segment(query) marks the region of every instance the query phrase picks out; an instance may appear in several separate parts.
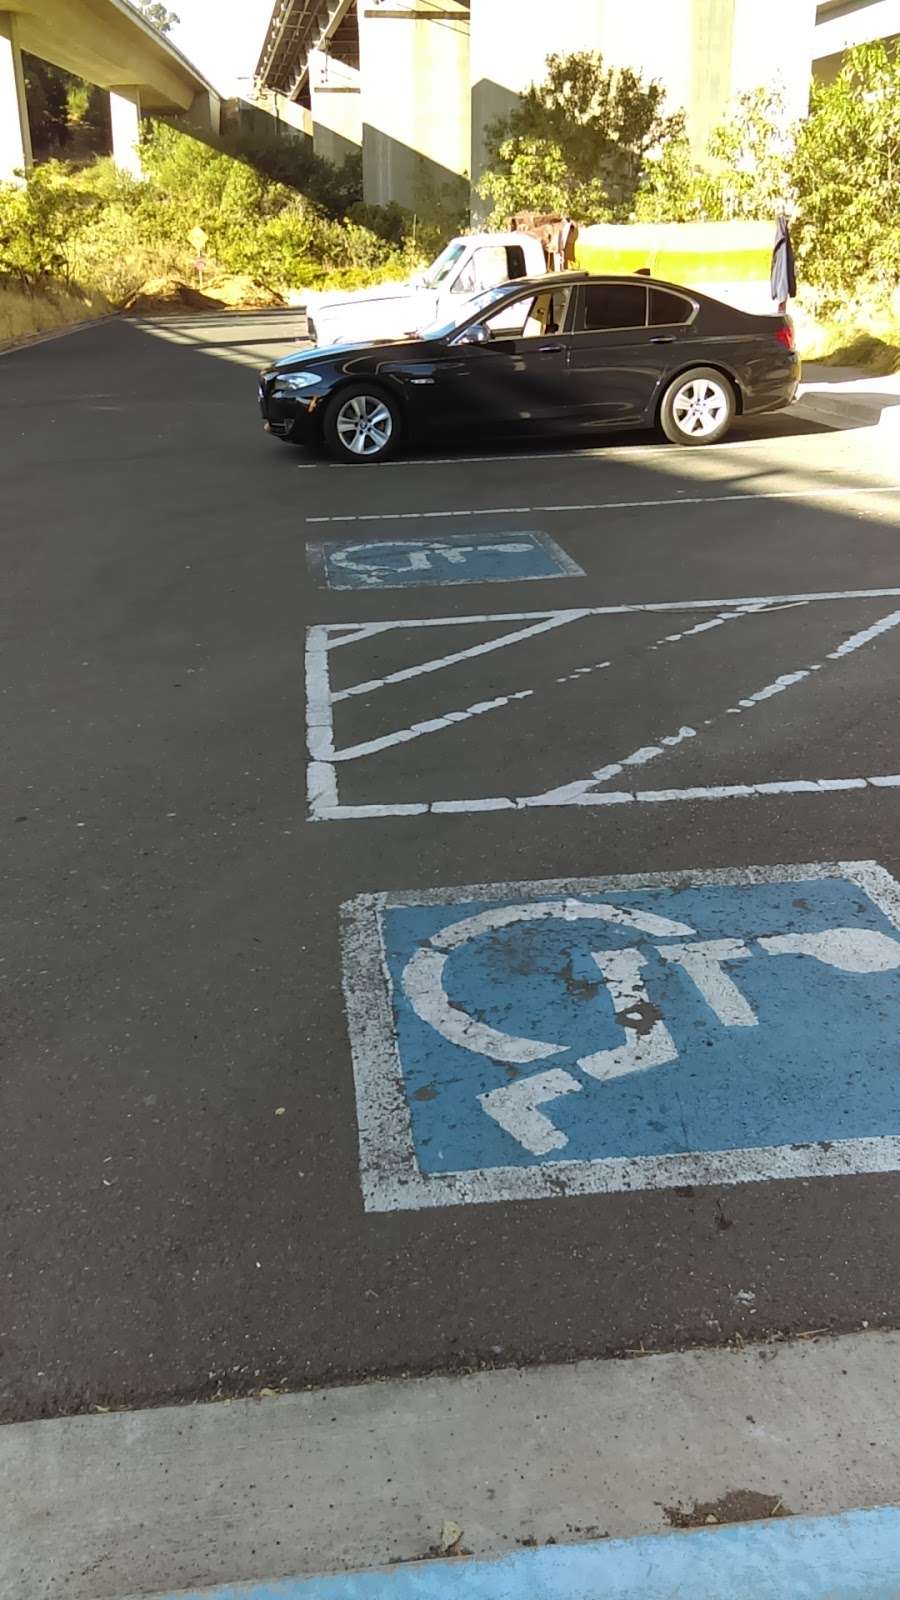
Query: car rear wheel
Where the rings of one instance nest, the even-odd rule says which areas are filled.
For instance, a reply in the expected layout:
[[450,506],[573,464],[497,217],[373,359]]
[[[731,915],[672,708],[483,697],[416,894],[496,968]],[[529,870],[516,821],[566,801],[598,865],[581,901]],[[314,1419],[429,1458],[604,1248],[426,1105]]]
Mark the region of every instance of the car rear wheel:
[[671,383],[664,396],[660,412],[660,424],[667,439],[676,444],[694,446],[712,444],[722,438],[730,427],[737,409],[734,389],[728,379],[715,369],[697,368],[682,374]]
[[395,402],[378,387],[360,384],[340,391],[329,403],[324,416],[323,435],[330,453],[338,460],[349,463],[370,463],[386,459],[395,448],[400,436],[400,416]]

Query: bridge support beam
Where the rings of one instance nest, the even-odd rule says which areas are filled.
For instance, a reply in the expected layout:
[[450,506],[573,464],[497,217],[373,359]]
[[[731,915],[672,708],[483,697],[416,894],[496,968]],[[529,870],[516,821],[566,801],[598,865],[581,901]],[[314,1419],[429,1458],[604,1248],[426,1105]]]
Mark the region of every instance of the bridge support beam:
[[211,90],[201,90],[195,95],[191,106],[185,117],[186,124],[200,133],[218,137],[221,130],[221,99]]
[[118,167],[139,180],[143,175],[139,148],[141,111],[139,89],[133,86],[118,86],[109,90],[112,128],[113,159]]
[[468,211],[470,145],[469,0],[441,0],[440,5],[414,5],[376,9],[371,0],[358,0],[358,11],[362,96],[364,198],[370,203],[384,204],[392,200],[420,215],[444,216],[447,225],[453,228],[460,214]]
[[358,69],[318,49],[309,51],[309,77],[315,154],[340,166],[346,157],[359,152],[362,142],[362,119],[360,73]]
[[24,76],[16,13],[0,11],[0,181],[15,180],[19,173],[31,171],[33,160]]

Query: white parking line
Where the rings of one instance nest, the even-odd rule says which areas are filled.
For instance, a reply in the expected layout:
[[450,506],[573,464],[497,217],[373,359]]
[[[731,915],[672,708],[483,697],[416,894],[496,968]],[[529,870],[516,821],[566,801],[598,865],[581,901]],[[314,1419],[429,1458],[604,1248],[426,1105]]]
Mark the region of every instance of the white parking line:
[[670,509],[685,506],[742,502],[751,503],[769,500],[815,500],[863,495],[900,494],[900,484],[859,486],[843,484],[831,487],[813,485],[801,490],[695,496],[676,495],[661,499],[563,504],[561,503],[478,508],[461,510],[434,510],[410,512],[389,511],[373,513],[317,516],[305,519],[308,524],[357,523],[484,517],[499,515],[514,515],[637,509]]
[[[660,738],[658,744],[643,747],[632,753],[591,773],[587,778],[559,786],[533,797],[521,797],[524,804],[577,803],[597,786],[622,773],[626,767],[643,765],[660,756],[686,739],[698,737],[698,730],[688,726],[681,726],[676,733]],[[727,708],[724,714],[737,715],[786,691],[821,670],[821,663],[816,663],[794,672],[781,674],[773,681]],[[900,610],[896,610],[873,625],[856,633],[827,655],[826,660],[838,661],[853,653],[880,635],[900,624]],[[705,720],[704,726],[711,726],[719,719],[715,716]],[[755,608],[752,614],[759,615],[759,608]]]
[[504,622],[538,622],[551,617],[570,619],[578,617],[624,615],[643,612],[658,613],[710,610],[718,611],[732,608],[769,607],[785,608],[809,602],[849,601],[900,597],[900,586],[840,591],[816,591],[777,595],[705,599],[691,598],[662,602],[624,603],[604,606],[508,613],[473,614],[390,620],[363,624],[351,623],[334,623],[325,625],[329,638],[329,649],[399,628],[452,627],[469,624]]
[[[900,774],[862,777],[793,780],[789,779],[752,784],[697,786],[682,789],[602,792],[588,794],[566,803],[578,806],[618,806],[634,803],[670,803],[781,795],[822,794],[837,791],[900,786]],[[535,800],[524,802],[506,797],[481,797],[469,800],[440,801],[403,804],[323,805],[309,811],[311,821],[362,820],[400,816],[464,813],[492,810],[522,810],[544,805],[558,805],[556,801]]]

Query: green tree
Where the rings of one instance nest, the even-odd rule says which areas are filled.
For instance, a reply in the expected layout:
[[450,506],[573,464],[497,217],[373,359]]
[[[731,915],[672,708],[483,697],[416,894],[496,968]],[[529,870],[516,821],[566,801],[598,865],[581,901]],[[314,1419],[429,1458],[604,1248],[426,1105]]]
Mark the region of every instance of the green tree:
[[763,220],[773,216],[791,193],[791,164],[794,134],[780,89],[760,87],[739,96],[728,118],[712,131],[702,164],[695,161],[688,140],[683,135],[667,143],[656,157],[648,162],[635,200],[635,215],[640,221],[686,221]]
[[895,286],[900,275],[900,46],[877,43],[858,47],[850,52],[842,70],[831,84],[814,84],[809,118],[800,128],[793,167],[798,210],[797,243],[804,277],[836,298],[870,288],[879,296]]
[[664,115],[665,88],[656,79],[646,82],[638,72],[606,66],[599,52],[577,52],[564,56],[548,55],[545,80],[527,89],[518,107],[487,129],[488,167],[479,189],[494,205],[495,217],[521,209],[543,209],[543,195],[556,208],[584,222],[627,218],[647,155],[666,140],[679,136],[684,125],[681,115]]
[[175,12],[170,10],[158,0],[139,0],[139,8],[147,20],[162,33],[166,35],[171,32],[172,28],[180,23],[180,18]]
[[479,187],[481,195],[492,203],[491,221],[498,227],[517,211],[527,209],[537,212],[565,214],[586,222],[605,220],[610,214],[609,200],[602,183],[598,178],[580,180],[571,173],[562,148],[553,140],[519,138],[503,141],[498,150],[498,165],[486,172]]

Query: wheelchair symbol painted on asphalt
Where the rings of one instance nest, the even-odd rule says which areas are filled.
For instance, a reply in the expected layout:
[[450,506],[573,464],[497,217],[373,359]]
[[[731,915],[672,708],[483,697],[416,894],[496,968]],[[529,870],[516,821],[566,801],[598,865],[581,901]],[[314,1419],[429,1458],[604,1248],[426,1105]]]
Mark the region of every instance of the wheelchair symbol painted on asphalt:
[[521,533],[453,534],[431,539],[377,539],[327,542],[308,546],[309,560],[330,589],[384,589],[430,585],[441,586],[487,582],[511,582],[585,575],[582,570],[547,534],[529,531]]
[[[565,1051],[565,1045],[515,1037],[485,1026],[451,1003],[441,980],[449,951],[496,928],[547,917],[559,920],[598,919],[657,935],[690,934],[696,931],[682,923],[607,904],[588,904],[568,900],[507,907],[463,920],[435,936],[411,958],[403,974],[403,989],[417,1015],[452,1043],[502,1062],[528,1063]],[[622,1025],[625,1040],[619,1046],[582,1056],[575,1063],[585,1074],[602,1081],[677,1061],[680,1054],[666,1025],[655,1013],[640,972],[648,960],[638,947],[589,953],[603,977],[616,1020]],[[537,1155],[565,1147],[569,1138],[536,1108],[583,1086],[570,1072],[556,1069],[511,1082],[478,1097],[483,1109],[525,1149]],[[739,939],[728,938],[655,946],[663,961],[679,963],[723,1026],[732,1027],[757,1026],[759,1019],[728,972],[725,964],[751,958],[751,949]],[[768,953],[805,955],[845,972],[888,972],[900,968],[900,942],[874,929],[835,928],[813,933],[759,938],[759,948]]]
[[892,1168],[900,1164],[900,1122],[896,1041],[900,1020],[900,892],[892,879],[873,863],[653,879],[505,886],[424,895],[368,897],[346,908],[345,980],[356,1076],[364,1191],[372,1209],[700,1182]]

